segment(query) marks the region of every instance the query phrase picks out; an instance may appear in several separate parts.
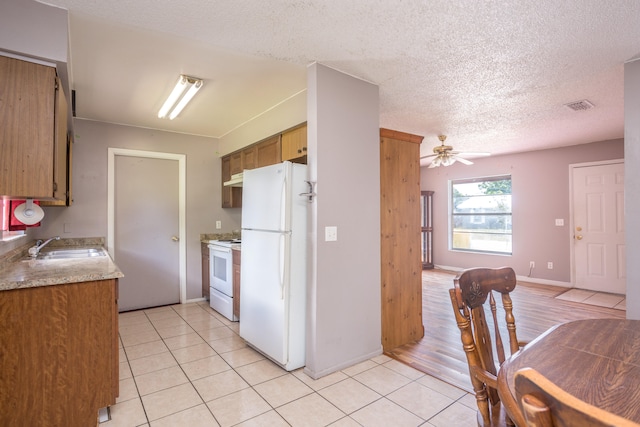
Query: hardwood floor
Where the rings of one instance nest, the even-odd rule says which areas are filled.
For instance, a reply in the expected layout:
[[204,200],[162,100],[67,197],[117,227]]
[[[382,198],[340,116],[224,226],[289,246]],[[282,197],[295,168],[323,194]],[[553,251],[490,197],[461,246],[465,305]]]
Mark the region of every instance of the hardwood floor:
[[[455,321],[448,290],[453,287],[454,273],[441,270],[425,270],[422,275],[423,287],[423,320],[425,334],[422,340],[396,348],[386,354],[421,371],[434,376],[468,391],[472,392],[466,360],[460,338],[460,333]],[[554,325],[568,321],[589,318],[625,318],[626,311],[557,299],[554,298],[567,290],[564,288],[518,281],[515,291],[511,293],[519,341],[530,341]],[[506,332],[501,335],[506,338]]]

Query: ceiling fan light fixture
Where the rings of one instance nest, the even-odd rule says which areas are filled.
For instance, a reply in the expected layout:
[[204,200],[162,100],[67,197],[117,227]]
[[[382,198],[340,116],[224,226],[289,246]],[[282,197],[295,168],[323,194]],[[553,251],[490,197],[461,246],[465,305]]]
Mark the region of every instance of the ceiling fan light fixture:
[[452,164],[456,161],[455,157],[449,156],[450,155],[446,155],[444,156],[443,156],[441,164],[446,167],[446,166],[450,166]]
[[432,157],[434,157],[428,167],[433,168],[441,166],[449,166],[457,162],[459,162],[465,165],[471,165],[474,163],[462,157],[462,155],[472,155],[483,156],[491,154],[489,153],[463,153],[456,151],[454,151],[452,146],[445,145],[446,135],[438,135],[441,145],[434,147],[433,152],[434,154],[422,156],[421,159]]
[[178,116],[183,109],[203,85],[203,80],[201,79],[185,75],[180,75],[179,79],[171,93],[161,108],[158,113],[158,118],[168,118],[171,120]]

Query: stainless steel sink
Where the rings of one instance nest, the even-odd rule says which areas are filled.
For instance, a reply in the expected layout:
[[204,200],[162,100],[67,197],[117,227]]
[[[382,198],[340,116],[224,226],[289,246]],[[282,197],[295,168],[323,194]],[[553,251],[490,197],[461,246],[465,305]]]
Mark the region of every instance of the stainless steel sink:
[[90,248],[81,248],[79,249],[58,249],[47,251],[43,251],[38,255],[36,259],[42,260],[53,259],[67,259],[90,258],[95,257],[106,256],[106,252],[102,249]]

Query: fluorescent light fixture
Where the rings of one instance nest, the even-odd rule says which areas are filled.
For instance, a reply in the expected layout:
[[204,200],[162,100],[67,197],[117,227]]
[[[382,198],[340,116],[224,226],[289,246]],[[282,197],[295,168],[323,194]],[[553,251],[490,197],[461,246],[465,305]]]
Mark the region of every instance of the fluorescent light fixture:
[[168,117],[171,121],[177,116],[203,85],[203,80],[185,75],[180,75],[177,84],[163,105],[158,114],[159,119]]

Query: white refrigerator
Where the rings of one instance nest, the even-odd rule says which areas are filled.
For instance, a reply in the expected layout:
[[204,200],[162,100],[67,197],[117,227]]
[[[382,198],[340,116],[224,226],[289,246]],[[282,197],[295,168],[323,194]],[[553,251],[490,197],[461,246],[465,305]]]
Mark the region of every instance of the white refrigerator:
[[243,182],[241,274],[240,291],[240,336],[256,349],[288,371],[305,366],[306,283],[307,245],[306,247],[308,197],[299,195],[308,191],[307,179],[307,166],[288,162],[244,171]]

